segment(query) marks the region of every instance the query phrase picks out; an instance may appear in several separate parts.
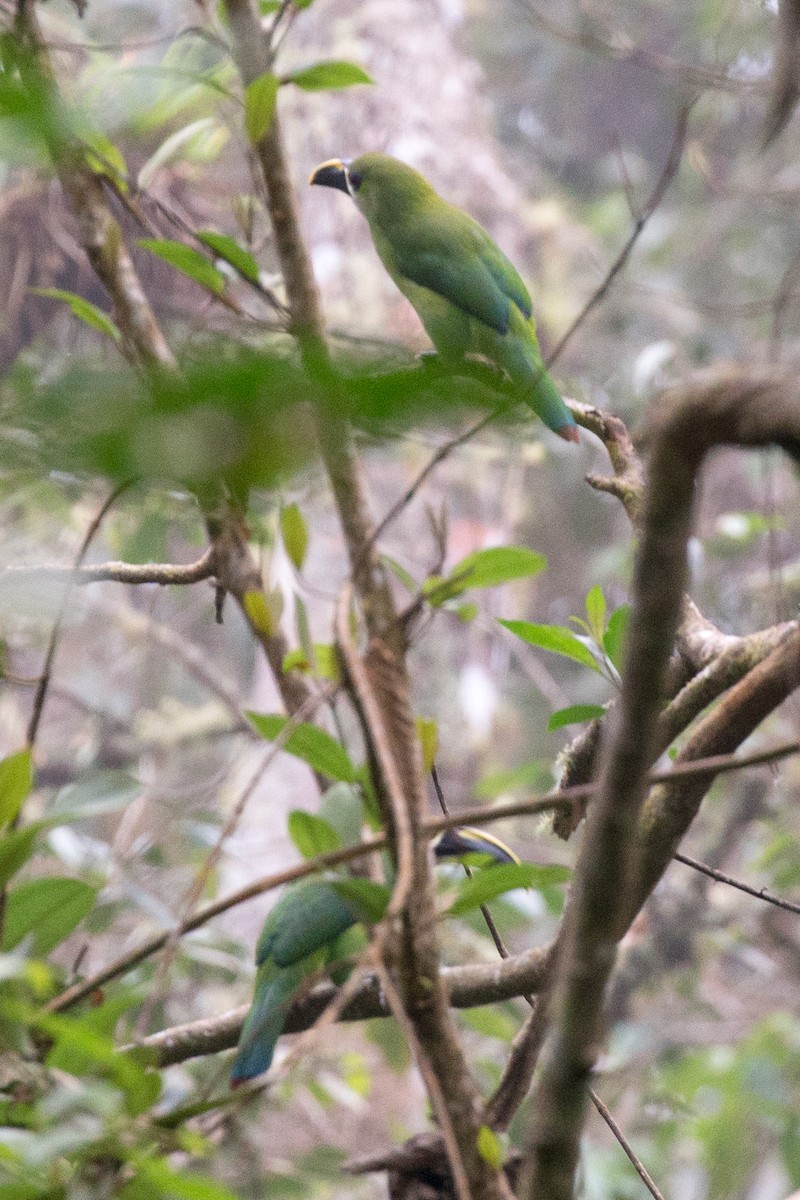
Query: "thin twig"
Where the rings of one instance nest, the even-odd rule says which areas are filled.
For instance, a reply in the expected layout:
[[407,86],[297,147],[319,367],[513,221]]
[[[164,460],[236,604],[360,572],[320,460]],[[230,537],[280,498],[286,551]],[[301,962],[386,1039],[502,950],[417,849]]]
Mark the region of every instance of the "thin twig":
[[589,1088],[589,1096],[596,1109],[611,1131],[634,1167],[637,1173],[655,1200],[664,1200],[664,1197],[645,1167],[633,1150],[615,1119],[606,1105],[593,1089]]
[[780,898],[774,895],[765,888],[755,888],[731,876],[685,854],[676,851],[673,857],[678,861],[715,880],[782,909],[795,913],[800,915],[800,905]]
[[129,479],[114,488],[102,505],[88,527],[83,538],[72,569],[53,624],[43,667],[33,701],[33,706],[26,737],[27,745],[32,749],[35,742],[52,673],[52,669],[60,638],[62,626],[72,597],[74,576],[80,569],[92,542],[108,512],[124,492],[133,484]]

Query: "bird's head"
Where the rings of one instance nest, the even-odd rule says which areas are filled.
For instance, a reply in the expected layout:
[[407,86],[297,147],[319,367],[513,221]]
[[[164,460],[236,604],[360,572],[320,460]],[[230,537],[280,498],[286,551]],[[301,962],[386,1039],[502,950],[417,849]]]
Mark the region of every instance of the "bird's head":
[[444,830],[433,840],[433,852],[437,861],[460,857],[467,854],[478,854],[487,855],[499,863],[509,863],[520,864],[520,859],[508,846],[499,839],[484,831],[465,826],[461,826]]
[[406,164],[390,156],[377,153],[367,153],[353,160],[347,161],[332,159],[321,164],[311,174],[309,183],[338,189],[350,195],[368,219],[389,215],[393,211],[408,212],[409,208],[436,194],[423,176]]

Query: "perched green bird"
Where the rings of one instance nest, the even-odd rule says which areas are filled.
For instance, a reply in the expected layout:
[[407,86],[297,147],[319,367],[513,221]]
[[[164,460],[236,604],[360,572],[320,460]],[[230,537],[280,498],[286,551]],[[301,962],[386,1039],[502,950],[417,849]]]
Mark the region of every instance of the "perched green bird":
[[349,194],[368,221],[375,247],[390,276],[414,307],[439,354],[448,359],[459,359],[468,354],[480,354],[498,366],[526,393],[525,399],[548,427],[567,441],[580,441],[576,422],[542,363],[529,293],[515,268],[480,225],[461,210],[445,201],[417,171],[393,157],[369,152],[349,162],[331,160],[319,165],[310,177],[310,183],[336,188]]
[[[374,923],[382,914],[374,909],[374,892],[382,892],[385,903],[391,891],[372,884],[372,911],[367,911],[367,905],[357,887],[349,888],[347,883],[359,885],[367,881],[340,878],[311,879],[288,888],[268,915],[258,940],[256,951],[257,970],[253,1001],[244,1023],[231,1073],[231,1086],[235,1087],[268,1070],[293,1000],[305,983],[323,968],[351,957],[363,944],[363,932],[356,928],[363,923]],[[443,832],[434,843],[434,853],[438,861],[475,853],[489,856],[497,862],[518,862],[517,857],[501,842],[489,834],[463,827]]]

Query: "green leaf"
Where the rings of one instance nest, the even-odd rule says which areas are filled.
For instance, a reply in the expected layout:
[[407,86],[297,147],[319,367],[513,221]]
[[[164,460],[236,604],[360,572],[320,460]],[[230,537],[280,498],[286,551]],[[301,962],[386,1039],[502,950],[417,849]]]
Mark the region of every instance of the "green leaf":
[[116,341],[120,340],[121,334],[117,326],[111,318],[97,306],[74,293],[60,289],[52,288],[30,288],[32,293],[43,297],[61,301],[67,304],[73,315],[88,325],[104,333]]
[[517,579],[536,575],[547,567],[547,559],[542,555],[523,547],[507,546],[490,548],[473,552],[458,563],[443,581],[434,577],[427,582],[423,590],[427,593],[435,593],[435,603],[441,603],[470,589],[492,587]]
[[[146,1181],[146,1195],[154,1200],[213,1200],[237,1200],[236,1196],[225,1186],[207,1177],[188,1173],[182,1170],[176,1172],[162,1157],[152,1157],[136,1162],[136,1170],[138,1178],[135,1182]],[[134,1190],[130,1195],[138,1198],[141,1193]],[[120,1197],[125,1199],[126,1193],[124,1189]]]
[[286,551],[291,561],[297,570],[301,570],[305,561],[308,546],[309,536],[307,526],[299,507],[294,503],[282,507],[279,518],[281,534]]
[[[356,769],[343,746],[327,732],[311,724],[302,723],[293,728],[283,746],[284,750],[305,762],[314,770],[332,779],[350,783],[356,780]],[[247,716],[257,731],[268,740],[276,739],[289,721],[286,716],[248,712]]]
[[406,589],[413,594],[417,592],[418,588],[417,582],[405,568],[396,560],[390,556],[385,554],[380,554],[380,562],[389,569]]
[[98,175],[105,176],[113,180],[121,191],[128,192],[127,166],[123,155],[119,148],[104,134],[98,130],[86,130],[83,135],[83,141],[88,144],[86,156],[86,162],[91,171]]
[[360,841],[363,816],[363,803],[360,791],[356,786],[342,782],[333,784],[325,793],[320,806],[319,815],[334,829],[342,846],[354,846]]
[[567,881],[571,876],[568,868],[554,865],[546,866],[536,864],[522,863],[493,865],[480,870],[459,885],[456,898],[448,909],[446,915],[456,916],[476,908],[502,894],[520,888],[542,887]]
[[317,63],[282,78],[281,83],[291,83],[307,91],[343,89],[358,84],[373,84],[373,80],[363,68],[351,62],[336,60],[330,60]]
[[606,602],[600,585],[594,585],[586,596],[586,612],[591,633],[597,643],[601,645],[606,626]]
[[79,880],[60,877],[39,879],[21,884],[9,893],[3,934],[2,948],[6,951],[11,950],[29,934],[33,934],[33,954],[43,958],[70,934],[91,910],[98,890]]
[[608,626],[602,640],[603,649],[612,663],[618,671],[622,671],[624,661],[625,643],[630,614],[630,606],[624,604],[613,612],[608,622]]
[[422,717],[416,717],[416,725],[422,751],[423,763],[423,768],[426,775],[430,772],[433,767],[438,748],[438,726],[434,720]]
[[572,659],[599,672],[600,667],[588,647],[568,629],[562,626],[543,625],[513,620],[500,620],[499,623],[527,643]]
[[24,749],[0,760],[0,827],[12,823],[17,817],[25,800],[30,793],[33,785],[33,767],[31,750]]
[[288,833],[303,858],[309,859],[341,848],[341,841],[336,831],[328,821],[317,815],[300,810],[294,810],[288,816]]
[[276,107],[279,80],[272,72],[265,72],[245,88],[245,127],[249,141],[254,145],[261,141],[271,125]]
[[211,249],[217,257],[222,259],[228,263],[242,276],[251,282],[258,283],[260,276],[259,266],[253,255],[240,246],[238,242],[226,235],[208,230],[198,232],[197,236],[200,241]]
[[167,239],[147,239],[138,239],[137,244],[156,255],[215,295],[224,293],[226,283],[224,275],[199,251],[182,243]]
[[0,887],[4,886],[8,881],[24,864],[32,855],[37,837],[44,826],[44,822],[35,822],[20,829],[16,829],[0,837]]
[[590,704],[575,704],[556,711],[550,717],[548,721],[548,731],[553,731],[569,725],[583,723],[603,716],[606,710],[602,705]]
[[502,1143],[493,1130],[486,1125],[482,1125],[478,1130],[477,1139],[477,1148],[480,1155],[493,1169],[499,1170],[503,1163],[504,1157]]
[[354,905],[358,912],[360,919],[370,924],[376,923],[382,919],[391,898],[392,889],[387,885],[361,878],[348,878],[342,877],[333,881],[334,888],[343,898]]

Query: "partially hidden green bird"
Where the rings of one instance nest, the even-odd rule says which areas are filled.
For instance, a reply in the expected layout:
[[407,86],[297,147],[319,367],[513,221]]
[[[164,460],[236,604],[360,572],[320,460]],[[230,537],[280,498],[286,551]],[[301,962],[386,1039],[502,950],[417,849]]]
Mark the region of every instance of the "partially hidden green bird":
[[[244,1023],[229,1080],[233,1088],[268,1070],[294,998],[322,969],[350,958],[365,944],[360,925],[376,922],[383,914],[375,908],[376,892],[385,906],[391,889],[343,877],[313,879],[288,888],[266,918],[256,946],[256,979],[252,1004]],[[492,835],[465,827],[442,832],[432,845],[436,859],[442,861],[472,854],[486,855],[496,862],[520,862],[510,849]],[[357,886],[366,884],[366,893]]]
[[525,400],[551,430],[567,441],[580,441],[575,420],[542,362],[529,294],[518,272],[481,225],[463,211],[441,198],[420,173],[392,156],[369,152],[351,161],[329,160],[314,169],[309,183],[338,189],[350,195],[368,222],[375,247],[391,278],[416,310],[439,355],[454,361],[470,354],[479,354],[503,369],[521,391]]

